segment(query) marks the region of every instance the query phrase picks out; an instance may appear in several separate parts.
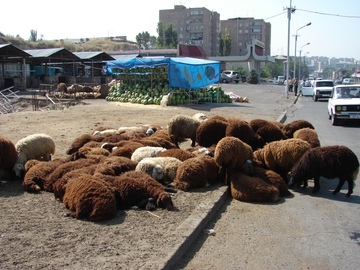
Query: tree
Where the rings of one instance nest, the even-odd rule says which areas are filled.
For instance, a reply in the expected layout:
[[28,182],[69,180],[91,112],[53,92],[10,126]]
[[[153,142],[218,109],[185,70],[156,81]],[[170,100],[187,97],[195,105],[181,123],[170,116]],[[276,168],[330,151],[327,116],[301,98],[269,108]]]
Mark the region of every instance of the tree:
[[31,29],[30,34],[29,41],[36,42],[37,40],[37,30]]
[[139,48],[145,49],[149,49],[150,35],[147,31],[145,32],[139,33],[136,37],[137,45],[138,43]]
[[157,28],[158,37],[157,38],[157,46],[158,48],[162,48],[165,47],[165,40],[163,27],[162,22],[159,22]]
[[253,84],[258,84],[259,82],[258,74],[257,74],[255,70],[251,70],[250,74],[248,78],[248,83]]
[[225,47],[224,56],[229,56],[231,53],[231,37],[227,28],[225,28]]
[[178,43],[178,39],[177,32],[174,30],[173,29],[172,24],[168,24],[166,27],[165,32],[165,42],[166,48],[176,48]]
[[267,62],[264,68],[267,73],[268,73],[271,78],[275,77],[277,78],[279,76],[284,75],[284,71],[283,64],[279,62]]
[[222,39],[221,32],[219,34],[219,56],[224,56],[224,39]]

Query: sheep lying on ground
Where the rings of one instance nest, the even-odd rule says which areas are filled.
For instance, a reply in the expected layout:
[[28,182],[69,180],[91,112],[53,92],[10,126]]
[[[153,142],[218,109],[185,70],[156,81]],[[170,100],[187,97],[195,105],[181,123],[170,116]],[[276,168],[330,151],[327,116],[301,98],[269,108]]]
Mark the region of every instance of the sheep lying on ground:
[[315,129],[314,127],[309,121],[300,119],[301,120],[295,120],[289,123],[285,124],[283,128],[283,132],[287,138],[293,138],[293,134],[296,130],[307,127],[310,128]]
[[140,162],[143,158],[150,157],[155,157],[157,154],[166,150],[166,148],[161,147],[145,146],[144,147],[140,147],[135,150],[131,156],[131,160],[132,160],[136,162]]
[[352,150],[345,146],[333,145],[335,146],[327,146],[312,148],[304,154],[296,165],[292,168],[288,174],[289,181],[289,185],[292,186],[295,184],[300,185],[303,183],[306,188],[308,179],[314,178],[314,187],[312,191],[314,193],[318,192],[320,188],[320,184],[319,180],[321,176],[329,179],[334,178],[339,178],[339,184],[333,192],[334,195],[338,193],[346,181],[348,184],[348,191],[346,196],[350,196],[353,192],[353,184],[357,177],[359,170],[359,162],[357,157]]
[[136,166],[135,171],[142,171],[150,175],[151,177],[164,184],[166,184],[173,181],[177,173],[177,168],[181,165],[182,161],[174,157],[148,157],[150,158],[145,158],[140,161]]
[[186,160],[181,164],[180,164],[177,170],[176,176],[173,182],[174,187],[184,191],[188,191],[197,188],[203,187],[214,184],[223,180],[219,174],[219,168],[216,163],[213,157],[206,155],[200,155]]
[[196,142],[196,132],[200,124],[200,121],[196,120],[193,118],[189,116],[179,115],[175,115],[177,116],[172,117],[169,122],[168,125],[168,131],[172,141],[177,147],[179,147],[179,143],[183,142],[185,139],[190,138],[192,142],[190,146],[195,146]]
[[61,164],[65,162],[65,160],[63,159],[53,159],[55,160],[44,162],[46,161],[40,161],[29,168],[25,173],[22,185],[27,192],[37,192],[41,190],[45,190],[45,188],[47,185],[47,180],[49,175]]
[[293,138],[303,139],[303,140],[308,142],[311,146],[312,148],[320,146],[320,143],[317,132],[314,129],[310,128],[303,128],[296,130],[293,134]]
[[261,178],[249,176],[240,172],[236,172],[231,176],[230,183],[230,189],[232,197],[237,200],[247,202],[275,202],[279,200],[279,190],[275,186],[265,182]]
[[[121,144],[118,145],[120,146],[116,146],[112,148],[111,153],[109,156],[122,156],[130,158],[137,148],[144,147],[144,145],[143,144],[139,142],[135,142],[130,140],[131,141],[126,141],[125,143]],[[104,146],[107,148],[110,146],[108,145]]]
[[15,145],[12,141],[4,137],[0,137],[0,171],[11,171],[13,167],[16,162],[18,153],[17,152]]
[[249,160],[253,160],[253,152],[251,146],[245,143],[238,138],[230,136],[227,136],[220,140],[216,146],[214,154],[215,163],[216,162],[220,169],[220,174],[226,174],[225,181],[227,184],[234,170],[241,168],[245,162],[245,161]]
[[284,181],[287,183],[287,174],[294,165],[298,162],[302,155],[308,151],[311,147],[309,143],[305,141],[300,139],[293,139],[279,140],[281,141],[274,141],[267,144],[261,149],[259,149],[253,152],[254,156],[254,160],[258,163],[263,167],[274,171],[281,175]]
[[90,221],[102,221],[111,219],[116,215],[117,207],[115,195],[115,189],[107,182],[91,175],[88,174],[84,174],[70,180],[65,186],[65,193],[63,197],[63,202],[66,208],[70,210],[69,216],[79,219],[84,219]]
[[24,166],[27,160],[35,159],[43,161],[47,161],[51,160],[51,156],[55,154],[55,143],[53,139],[49,135],[40,133],[41,134],[33,134],[26,137],[18,141],[15,145],[16,149],[18,153],[16,162],[13,167],[14,172],[17,177],[21,177],[24,172]]
[[101,163],[98,164],[94,174],[99,173],[107,175],[111,175],[116,176],[128,171],[133,170],[135,170],[137,163],[133,161],[129,158],[120,156],[111,156],[113,157],[108,157],[104,159]]
[[226,130],[228,124],[227,120],[222,117],[217,117],[215,116],[201,123],[196,132],[196,142],[201,146],[205,147],[209,147],[213,145],[218,143],[224,136],[225,138]]
[[114,186],[119,194],[119,204],[121,209],[128,209],[133,206],[137,206],[142,208],[146,208],[145,207],[150,198],[154,199],[157,206],[168,210],[172,210],[174,206],[172,201],[171,194],[168,193],[166,188],[161,184],[154,179],[149,175],[142,171],[129,171],[122,174],[116,178],[114,182]]
[[173,149],[168,149],[164,151],[157,154],[156,157],[173,157],[179,159],[180,161],[184,161],[187,159],[195,157],[196,155],[190,151],[184,150],[179,148],[175,148]]

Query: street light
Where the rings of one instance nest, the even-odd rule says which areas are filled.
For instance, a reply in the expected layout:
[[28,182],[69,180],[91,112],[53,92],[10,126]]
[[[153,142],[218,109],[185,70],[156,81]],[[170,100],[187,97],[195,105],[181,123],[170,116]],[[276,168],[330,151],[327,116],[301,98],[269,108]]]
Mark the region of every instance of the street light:
[[300,53],[299,69],[299,75],[298,80],[300,80],[300,75],[301,77],[300,73],[301,67],[301,56],[302,48],[310,44],[310,42],[306,43],[305,45],[301,46],[299,51]]
[[303,28],[311,25],[311,22],[297,29],[295,37],[295,47],[294,62],[294,74],[296,74],[296,51],[297,43],[298,31]]

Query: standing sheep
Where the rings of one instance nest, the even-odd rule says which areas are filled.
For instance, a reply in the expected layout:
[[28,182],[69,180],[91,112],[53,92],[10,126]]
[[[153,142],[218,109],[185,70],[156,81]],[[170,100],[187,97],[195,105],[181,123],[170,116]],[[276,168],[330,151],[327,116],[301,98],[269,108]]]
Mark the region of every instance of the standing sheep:
[[225,182],[228,184],[232,173],[237,169],[241,168],[247,160],[253,160],[253,152],[251,146],[245,143],[238,138],[230,136],[227,136],[220,140],[216,146],[214,154],[215,163],[216,162],[220,169],[220,174],[222,175],[224,170],[226,173]]
[[4,137],[0,137],[0,171],[11,171],[17,159],[17,155],[18,155],[15,145],[12,141]]
[[201,122],[189,116],[177,115],[173,117],[169,120],[168,127],[168,131],[172,141],[177,147],[179,147],[179,143],[183,142],[185,139],[190,138],[192,142],[190,145],[194,147],[196,143],[196,132]]
[[18,153],[16,162],[13,168],[17,177],[21,177],[24,172],[24,166],[27,160],[34,159],[42,161],[50,161],[52,156],[55,152],[55,143],[53,139],[49,135],[40,133],[41,134],[33,134],[26,137],[18,141],[15,146]]
[[268,143],[274,141],[283,140],[288,138],[286,136],[280,127],[273,121],[261,119],[254,119],[250,121],[249,120],[249,124],[254,131],[255,132],[262,138],[264,142],[264,147],[265,143]]
[[284,181],[287,183],[287,174],[291,169],[299,160],[302,156],[305,153],[311,148],[310,144],[304,140],[291,138],[293,139],[279,140],[281,141],[274,141],[267,144],[261,149],[259,149],[253,152],[255,162],[257,162],[263,167],[274,171],[281,175]]
[[301,119],[299,120],[295,120],[289,123],[285,124],[283,128],[283,132],[287,138],[293,138],[293,134],[296,130],[307,127],[310,128],[315,129],[313,125],[308,121],[306,120]]
[[311,146],[312,148],[320,146],[320,143],[317,132],[313,129],[309,128],[303,128],[296,130],[293,134],[293,138],[303,139],[303,140],[308,142]]
[[312,191],[314,193],[318,192],[320,188],[320,184],[319,180],[321,176],[329,179],[334,178],[339,178],[339,182],[337,188],[331,193],[334,195],[338,193],[346,181],[348,184],[348,191],[346,195],[348,198],[353,192],[353,184],[357,177],[359,170],[359,162],[357,157],[352,150],[345,146],[333,145],[335,146],[326,146],[313,148],[304,154],[296,165],[292,168],[288,174],[289,182],[289,186],[293,186],[294,184],[301,185],[303,182],[305,187],[307,186],[307,180],[313,178],[314,178],[314,187]]

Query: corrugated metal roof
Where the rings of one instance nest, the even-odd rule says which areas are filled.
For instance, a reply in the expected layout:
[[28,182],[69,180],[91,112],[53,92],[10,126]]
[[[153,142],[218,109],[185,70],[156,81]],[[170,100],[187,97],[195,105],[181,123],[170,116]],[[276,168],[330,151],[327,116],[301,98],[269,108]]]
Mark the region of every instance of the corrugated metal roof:
[[20,58],[26,57],[30,57],[30,54],[29,54],[22,50],[11,44],[0,44],[0,57],[4,59],[7,58],[22,57]]
[[104,52],[75,52],[72,54],[74,54],[78,57],[83,60],[97,60],[104,61],[115,60],[115,58],[114,58],[108,54]]
[[64,48],[51,48],[49,49],[43,49],[23,50],[34,58],[49,58],[66,59],[71,59],[76,60],[80,59],[73,53]]

